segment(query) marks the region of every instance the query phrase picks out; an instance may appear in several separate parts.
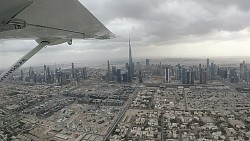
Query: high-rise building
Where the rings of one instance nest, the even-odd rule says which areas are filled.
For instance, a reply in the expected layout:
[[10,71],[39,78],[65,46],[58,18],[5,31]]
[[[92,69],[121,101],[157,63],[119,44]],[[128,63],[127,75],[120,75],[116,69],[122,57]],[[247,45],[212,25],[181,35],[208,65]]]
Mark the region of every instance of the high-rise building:
[[216,64],[212,63],[211,64],[210,70],[211,68],[210,72],[210,76],[211,74],[210,79],[215,80],[216,78],[216,70],[217,68]]
[[111,81],[111,73],[109,59],[107,62],[107,70],[108,68],[106,78],[107,80],[105,81]]
[[129,63],[126,63],[125,66],[126,69],[128,70]]
[[139,83],[143,83],[142,76],[142,71],[140,70],[138,74],[139,82]]
[[127,81],[130,83],[132,83],[132,77],[131,70],[132,72],[130,65],[128,68],[127,79]]
[[199,83],[202,84],[203,84],[203,79],[204,75],[203,77],[204,72],[203,67],[202,69],[200,64],[199,75],[200,73],[199,79]]
[[210,79],[212,80],[216,79],[214,77],[215,74],[214,69],[214,63],[212,61],[210,68]]
[[107,63],[107,67],[108,71],[107,74],[110,75],[110,64],[108,59]]
[[194,84],[195,76],[195,72],[193,70],[191,73],[191,84]]
[[234,69],[230,69],[229,74],[230,82],[233,83],[238,83],[239,78],[236,71],[236,68],[232,68]]
[[77,68],[75,71],[75,78],[76,82],[79,82],[80,80],[80,75],[81,77],[79,70]]
[[186,84],[191,84],[191,74],[189,70],[187,70],[186,73]]
[[75,78],[75,74],[74,63],[72,63],[72,78]]
[[85,79],[85,72],[84,68],[81,68],[81,78],[84,79]]
[[180,64],[179,64],[177,65],[176,66],[176,70],[175,68],[176,72],[176,79],[179,80],[181,79],[181,73],[182,75],[181,68]]
[[129,37],[129,57],[128,72],[128,82],[131,83],[132,83],[133,76],[134,70],[132,56],[131,46],[130,39]]
[[44,83],[47,83],[47,72],[46,65],[44,65]]
[[186,69],[184,68],[182,68],[181,75],[181,79],[183,84],[187,84],[187,79],[185,78],[187,78],[186,74],[187,76]]
[[243,61],[243,73],[242,71],[243,75],[243,79],[247,81],[247,77],[248,79],[247,74],[247,63],[246,65],[245,61]]
[[37,75],[35,73],[33,77],[33,82],[36,83],[37,83]]
[[55,81],[55,73],[52,69],[51,71],[51,83],[53,84]]
[[51,83],[51,75],[49,66],[47,66],[47,77],[46,75],[47,79],[47,83]]
[[169,83],[170,81],[170,70],[167,66],[165,69],[164,67],[164,72],[165,76],[164,74],[165,78],[164,76],[165,79],[165,82]]
[[34,78],[34,72],[32,67],[30,67],[29,70],[29,82],[33,82]]
[[207,64],[206,71],[207,77],[206,75],[208,81],[210,78],[210,72],[209,59],[207,59]]
[[114,66],[112,66],[112,75],[116,76],[116,67]]
[[126,73],[122,75],[123,77],[123,82],[128,82],[128,73]]
[[121,69],[117,69],[116,75],[117,77],[117,82],[119,82],[120,83],[122,79],[121,73]]
[[55,81],[56,83],[60,83],[60,73],[58,69],[56,67],[55,72]]
[[201,84],[207,84],[207,76],[206,78],[207,74],[207,71],[203,71],[203,78],[202,82],[204,82]]

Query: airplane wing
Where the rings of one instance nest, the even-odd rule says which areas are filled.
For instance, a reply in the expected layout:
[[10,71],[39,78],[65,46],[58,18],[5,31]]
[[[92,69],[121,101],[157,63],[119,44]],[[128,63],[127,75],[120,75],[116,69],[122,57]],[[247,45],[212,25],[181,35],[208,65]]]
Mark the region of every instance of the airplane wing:
[[115,36],[88,10],[77,0],[0,0],[0,39],[37,39],[66,38],[83,39],[88,38],[107,39]]
[[7,70],[0,75],[0,82],[1,82],[8,78],[13,72],[19,68],[26,62],[34,55],[44,47],[47,46],[55,45],[67,42],[69,45],[72,44],[72,39],[84,39],[89,38],[104,39],[108,39],[114,37],[114,35],[96,18],[77,0],[0,0],[0,39],[33,39],[37,41],[38,45],[15,63]]

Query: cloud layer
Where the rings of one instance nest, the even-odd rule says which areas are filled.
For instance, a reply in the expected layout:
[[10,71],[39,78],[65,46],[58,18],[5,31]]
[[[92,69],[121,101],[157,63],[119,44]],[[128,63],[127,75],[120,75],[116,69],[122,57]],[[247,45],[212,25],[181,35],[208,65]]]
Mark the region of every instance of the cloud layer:
[[[250,16],[250,2],[246,0],[237,1],[233,0],[177,0],[179,1],[171,0],[79,0],[84,5],[106,26],[116,35],[116,39],[101,41],[92,40],[86,41],[75,40],[73,46],[61,45],[54,47],[49,47],[45,49],[29,61],[28,65],[46,63],[65,62],[84,60],[103,60],[115,58],[125,58],[127,54],[128,37],[131,36],[134,57],[193,57],[226,56],[246,56],[250,55],[250,49],[248,49],[250,33],[249,34]],[[14,41],[0,41],[0,65],[4,67],[8,66],[13,61],[14,62],[20,56],[24,54],[37,44],[33,41]],[[53,58],[53,62],[49,58]]]

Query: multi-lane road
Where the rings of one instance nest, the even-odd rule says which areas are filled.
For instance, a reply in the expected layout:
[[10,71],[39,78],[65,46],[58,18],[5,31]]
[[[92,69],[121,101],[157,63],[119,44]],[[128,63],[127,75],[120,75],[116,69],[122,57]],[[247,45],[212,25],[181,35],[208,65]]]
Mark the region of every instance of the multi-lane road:
[[137,89],[135,90],[130,98],[127,103],[125,107],[120,111],[112,125],[110,127],[107,133],[103,139],[103,141],[109,140],[108,139],[109,137],[115,129],[116,126],[120,121],[126,112],[129,108],[133,101],[136,97],[138,93],[140,90],[139,88],[135,88]]

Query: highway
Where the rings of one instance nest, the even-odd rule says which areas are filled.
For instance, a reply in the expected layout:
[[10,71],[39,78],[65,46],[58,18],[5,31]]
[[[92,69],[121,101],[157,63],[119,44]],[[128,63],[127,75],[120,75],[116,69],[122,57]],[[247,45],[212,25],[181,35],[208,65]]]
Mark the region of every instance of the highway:
[[127,104],[119,113],[117,117],[109,129],[107,133],[103,139],[103,141],[107,141],[109,137],[112,133],[116,126],[120,121],[126,112],[129,108],[133,101],[136,97],[138,93],[140,90],[138,87],[133,93],[132,97],[131,97],[127,103]]

